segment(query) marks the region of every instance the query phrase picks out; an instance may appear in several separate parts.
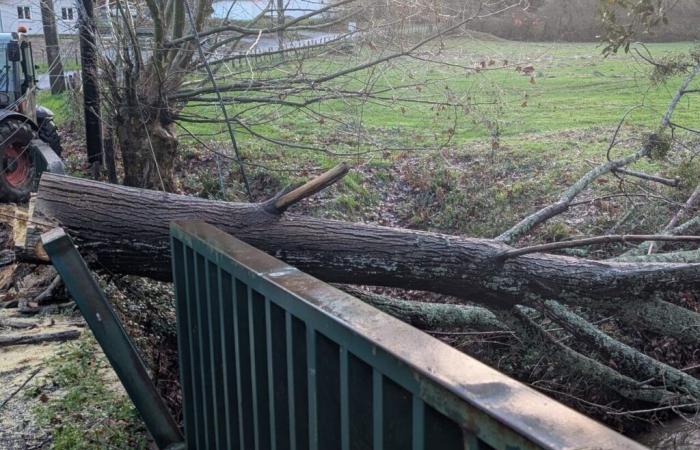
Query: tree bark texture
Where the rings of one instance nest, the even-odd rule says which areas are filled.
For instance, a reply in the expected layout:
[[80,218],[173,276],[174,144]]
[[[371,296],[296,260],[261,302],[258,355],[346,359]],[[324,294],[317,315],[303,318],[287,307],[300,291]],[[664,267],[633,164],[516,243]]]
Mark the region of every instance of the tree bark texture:
[[77,2],[78,10],[80,37],[80,46],[82,73],[86,142],[88,160],[91,165],[99,167],[102,159],[102,144],[99,91],[97,63],[96,56],[96,30],[94,4],[93,0],[81,0]]
[[145,117],[157,108],[144,108],[146,112],[138,111],[142,106],[134,105],[130,108],[122,107],[117,117],[116,136],[122,154],[124,169],[124,185],[160,190],[170,191],[174,190],[174,164],[177,159],[177,147],[178,143],[173,123],[162,117]]
[[41,0],[40,4],[47,59],[50,77],[50,88],[53,95],[59,94],[65,90],[65,83],[58,36],[56,24],[53,0]]

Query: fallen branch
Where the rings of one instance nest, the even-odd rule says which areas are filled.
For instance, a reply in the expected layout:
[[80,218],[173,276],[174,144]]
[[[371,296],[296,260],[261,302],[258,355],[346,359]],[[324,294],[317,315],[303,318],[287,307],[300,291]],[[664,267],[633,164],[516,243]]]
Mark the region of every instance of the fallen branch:
[[42,333],[30,335],[10,335],[0,336],[0,348],[9,346],[35,344],[47,342],[61,342],[76,339],[80,336],[81,332],[78,330],[68,330],[52,333]]
[[334,184],[345,176],[348,172],[349,168],[345,163],[341,163],[332,169],[300,186],[290,191],[283,191],[265,204],[266,211],[275,214],[282,214],[291,206],[306,198],[311,196]]
[[2,410],[9,401],[13,398],[43,369],[43,366],[35,369],[25,381],[14,391],[0,404],[0,410]]
[[589,171],[563,193],[558,201],[530,215],[500,235],[496,239],[501,242],[510,243],[531,230],[536,226],[563,212],[567,211],[574,199],[594,181],[602,175],[618,170],[651,154],[652,150],[659,145],[658,136],[669,127],[674,111],[685,93],[687,88],[700,71],[700,62],[698,62],[685,79],[669,104],[656,133],[652,134],[638,151],[628,156],[613,160],[609,160],[604,164],[598,166]]
[[667,233],[670,235],[676,235],[685,234],[691,231],[700,227],[700,215],[698,215],[693,218],[681,224],[672,229]]
[[671,179],[636,171],[621,168],[617,169],[614,169],[613,172],[627,175],[646,180],[651,181],[665,185],[671,187],[678,187],[680,183],[680,179],[677,178]]
[[652,240],[680,242],[700,242],[700,236],[681,236],[659,235],[606,235],[576,240],[548,243],[510,250],[497,255],[497,259],[501,261],[516,257],[534,253],[542,253],[551,251],[599,244],[614,243],[643,242]]
[[14,298],[0,303],[0,308],[4,309],[9,308],[13,308],[18,306],[18,299]]
[[456,329],[497,330],[502,332],[506,328],[491,311],[483,307],[411,301],[401,300],[390,297],[369,292],[365,290],[346,285],[338,286],[342,290],[389,314],[414,326],[425,330],[446,329]]
[[11,264],[16,261],[15,260],[15,252],[12,250],[6,249],[0,251],[0,267],[2,267]]
[[[672,230],[678,226],[678,223],[683,215],[688,211],[692,210],[700,200],[700,185],[698,185],[685,204],[674,215],[662,231],[662,234],[669,234]],[[647,243],[648,250],[645,248],[639,249],[649,254],[651,254],[656,250],[662,249],[658,241]]]
[[30,322],[21,320],[7,319],[0,319],[0,328],[28,329],[36,328],[37,324],[34,322]]
[[596,302],[595,306],[598,311],[606,311],[611,314],[616,314],[627,324],[656,333],[660,335],[673,337],[683,343],[700,345],[700,314],[672,303],[656,299],[643,302],[633,298],[617,305],[611,305],[606,302]]
[[559,303],[550,300],[544,302],[544,310],[546,314],[571,334],[588,343],[604,354],[626,373],[640,380],[652,379],[662,384],[668,390],[689,394],[700,401],[700,380],[668,365],[658,361],[619,341],[610,337],[588,322]]
[[613,390],[626,399],[642,401],[657,404],[666,404],[674,402],[690,403],[694,401],[662,388],[644,385],[587,356],[577,352],[554,338],[530,317],[537,311],[523,306],[516,306],[512,311],[516,320],[515,327],[519,328],[519,336],[526,341],[525,345],[530,349],[549,359],[565,372],[569,372],[570,376],[583,377],[592,382]]
[[639,263],[700,263],[700,249],[696,250],[692,250],[663,253],[653,253],[649,255],[629,255],[625,254],[615,258],[610,259],[611,261]]
[[568,210],[574,199],[593,182],[599,177],[616,169],[621,168],[638,160],[648,155],[654,147],[654,142],[651,138],[641,149],[634,153],[622,158],[610,161],[604,164],[598,166],[587,173],[565,191],[561,196],[558,201],[530,215],[519,222],[508,230],[497,237],[496,240],[507,243],[511,243],[521,236],[527,233],[536,226]]
[[61,278],[57,274],[47,288],[35,297],[31,302],[37,305],[41,305],[47,302],[53,298],[54,291],[60,286],[61,282]]

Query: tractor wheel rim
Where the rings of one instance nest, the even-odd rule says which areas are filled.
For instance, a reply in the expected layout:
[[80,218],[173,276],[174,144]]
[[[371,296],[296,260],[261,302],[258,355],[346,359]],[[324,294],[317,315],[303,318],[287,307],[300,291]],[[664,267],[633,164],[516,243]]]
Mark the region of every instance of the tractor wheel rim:
[[16,188],[23,186],[29,178],[31,167],[31,162],[28,153],[28,149],[23,148],[23,146],[19,144],[11,144],[5,149],[3,161],[3,170],[5,178],[8,184]]

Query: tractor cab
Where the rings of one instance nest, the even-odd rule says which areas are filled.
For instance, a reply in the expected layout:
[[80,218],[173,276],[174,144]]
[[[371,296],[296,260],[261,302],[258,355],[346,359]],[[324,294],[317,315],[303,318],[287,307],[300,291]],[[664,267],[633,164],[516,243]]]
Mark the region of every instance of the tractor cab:
[[37,119],[36,106],[36,75],[32,52],[31,43],[24,37],[23,33],[0,33],[0,109],[16,111],[28,117],[36,123]]
[[61,172],[63,166],[60,160],[61,148],[60,138],[53,120],[53,113],[45,108],[36,106],[36,76],[31,44],[20,28],[18,33],[0,33],[0,201],[22,202],[26,200],[35,187],[39,174],[43,171]]

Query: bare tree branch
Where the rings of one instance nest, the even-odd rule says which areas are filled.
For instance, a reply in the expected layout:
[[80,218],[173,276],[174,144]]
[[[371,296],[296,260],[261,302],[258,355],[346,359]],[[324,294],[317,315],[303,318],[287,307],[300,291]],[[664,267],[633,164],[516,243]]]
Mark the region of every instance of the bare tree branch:
[[599,244],[614,243],[643,242],[653,240],[664,241],[700,243],[700,236],[681,236],[659,235],[606,235],[576,240],[556,242],[537,245],[505,251],[497,256],[497,259],[503,261],[507,259],[534,253],[541,253],[551,251]]

